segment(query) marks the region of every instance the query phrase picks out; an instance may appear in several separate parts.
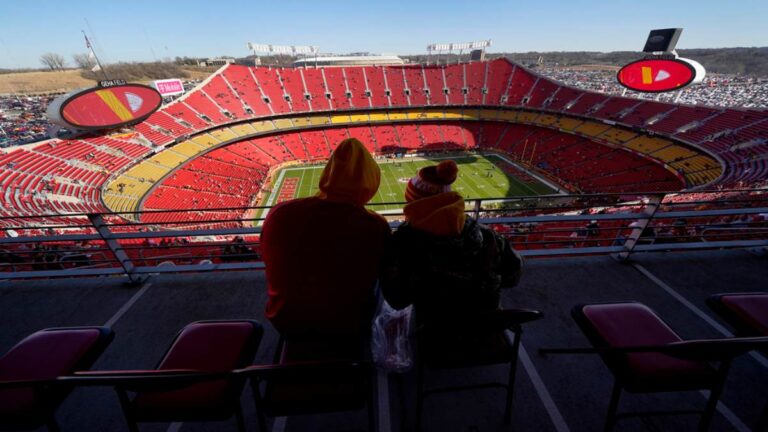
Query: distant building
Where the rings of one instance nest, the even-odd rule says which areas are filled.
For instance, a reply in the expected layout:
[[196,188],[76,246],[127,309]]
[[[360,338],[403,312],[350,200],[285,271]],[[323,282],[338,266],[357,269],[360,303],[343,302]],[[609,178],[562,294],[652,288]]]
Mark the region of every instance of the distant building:
[[327,56],[309,57],[296,60],[291,64],[295,67],[318,66],[355,66],[378,65],[402,65],[406,62],[399,57],[394,55],[353,55],[351,56]]
[[223,65],[235,63],[235,59],[233,58],[220,57],[220,58],[205,59],[198,62],[198,66],[223,66]]

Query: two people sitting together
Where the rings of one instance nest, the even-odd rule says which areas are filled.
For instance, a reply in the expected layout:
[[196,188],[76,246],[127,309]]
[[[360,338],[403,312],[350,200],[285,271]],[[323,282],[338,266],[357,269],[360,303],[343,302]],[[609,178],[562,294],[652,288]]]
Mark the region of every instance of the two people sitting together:
[[376,195],[381,175],[379,167],[361,142],[353,138],[342,141],[330,158],[320,178],[318,194],[314,197],[298,199],[279,204],[270,211],[263,226],[261,241],[268,285],[267,317],[282,335],[328,335],[365,338],[370,331],[375,307],[375,288],[378,280],[385,299],[397,310],[414,304],[417,325],[429,325],[487,317],[499,308],[500,289],[513,286],[518,282],[522,269],[522,260],[503,237],[466,215],[463,197],[450,189],[458,174],[456,162],[449,160],[423,168],[409,181],[405,193],[404,221],[393,234],[386,220],[380,215],[363,207]]

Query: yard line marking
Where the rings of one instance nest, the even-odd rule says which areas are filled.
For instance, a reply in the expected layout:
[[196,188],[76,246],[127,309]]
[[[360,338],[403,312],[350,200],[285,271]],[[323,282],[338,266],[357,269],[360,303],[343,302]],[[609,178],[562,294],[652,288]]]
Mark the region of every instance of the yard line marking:
[[[636,269],[678,301],[721,334],[727,337],[734,337],[733,333],[731,332],[689,301],[667,284],[654,275],[640,264],[634,263],[633,265]],[[763,356],[754,352],[748,354],[755,359],[761,366],[768,368],[768,360]]]

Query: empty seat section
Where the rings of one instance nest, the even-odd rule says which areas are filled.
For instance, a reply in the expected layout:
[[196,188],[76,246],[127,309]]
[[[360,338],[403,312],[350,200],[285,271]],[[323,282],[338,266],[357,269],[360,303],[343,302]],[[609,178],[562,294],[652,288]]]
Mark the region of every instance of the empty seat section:
[[305,90],[300,69],[288,68],[280,68],[277,72],[282,79],[283,86],[290,97],[293,112],[300,112],[309,111],[309,103],[305,97]]
[[332,109],[330,98],[326,94],[326,87],[321,69],[300,69],[300,73],[303,75],[307,90],[311,98],[309,102],[313,111],[327,111]]
[[673,107],[670,105],[649,101],[645,101],[633,108],[631,112],[621,116],[620,121],[627,124],[639,126],[644,126],[647,121],[660,114],[669,111]]
[[163,111],[177,120],[187,124],[190,129],[199,130],[205,129],[211,126],[211,124],[205,121],[196,114],[189,106],[182,102],[175,102],[163,108]]
[[505,123],[484,122],[482,132],[482,139],[479,143],[479,146],[483,148],[496,148],[507,126]]
[[462,126],[457,123],[445,123],[440,126],[443,136],[445,140],[445,144],[444,144],[447,149],[466,149],[466,145],[462,129]]
[[607,99],[609,97],[601,94],[585,92],[578,99],[578,101],[569,108],[562,109],[565,112],[582,115],[590,114],[595,109],[596,105]]
[[415,150],[423,147],[424,143],[419,130],[416,125],[403,125],[397,124],[395,128],[400,139],[400,146],[409,150]]
[[637,99],[632,99],[620,97],[611,97],[603,103],[601,107],[591,115],[601,118],[617,119],[621,112],[637,104]]
[[405,86],[403,75],[403,71],[401,67],[388,67],[383,69],[385,73],[387,87],[390,92],[390,99],[392,106],[408,106],[408,100],[404,92]]
[[201,91],[196,91],[188,94],[184,101],[187,104],[200,114],[205,116],[217,125],[223,124],[231,120],[223,114],[218,106]]
[[390,106],[389,98],[386,96],[385,91],[386,86],[385,81],[384,68],[373,66],[371,67],[366,67],[362,68],[367,84],[368,89],[370,90],[372,95],[371,99],[373,107],[386,107]]
[[479,147],[479,143],[482,141],[483,129],[484,129],[481,123],[467,122],[461,122],[462,131],[467,149],[473,150]]
[[430,90],[429,101],[431,105],[444,105],[448,103],[448,96],[444,92],[445,85],[443,75],[443,67],[439,66],[423,66],[423,72],[426,78],[427,83],[427,87]]
[[234,93],[221,74],[215,74],[208,82],[203,89],[215,102],[221,109],[225,110],[236,119],[244,119],[252,116],[245,112],[244,105],[236,93]]
[[283,144],[291,154],[296,160],[308,160],[312,158],[308,154],[306,149],[298,134],[294,133],[288,133],[279,135],[277,137]]
[[427,94],[424,91],[424,78],[421,66],[410,67],[404,68],[406,83],[410,93],[410,98],[411,106],[424,106],[428,104]]
[[563,111],[584,92],[565,86],[560,86],[553,96],[546,108],[552,111]]
[[553,82],[543,78],[539,79],[530,95],[530,98],[526,106],[537,108],[546,108],[545,104],[553,95],[557,91],[559,86]]
[[392,125],[382,125],[380,126],[372,126],[372,130],[374,134],[378,148],[383,152],[393,152],[400,149],[399,140],[397,133]]
[[331,150],[332,151],[336,149],[340,142],[350,137],[346,127],[336,128],[328,129],[324,130],[325,136]]
[[282,114],[290,112],[290,106],[284,97],[285,95],[283,87],[275,70],[261,67],[257,67],[252,70],[261,88],[268,98],[270,106],[275,114]]
[[321,69],[325,77],[326,83],[331,94],[331,99],[334,109],[347,109],[351,108],[350,98],[347,97],[347,89],[342,68],[332,67],[329,67]]
[[458,64],[456,65],[449,65],[444,68],[445,80],[449,92],[448,97],[448,103],[454,105],[465,104],[465,96],[463,92],[464,84],[464,69],[462,64]]
[[301,137],[305,144],[310,158],[315,160],[322,159],[327,159],[330,155],[330,148],[326,140],[325,136],[321,130],[316,130],[312,131],[304,131],[300,133]]
[[536,77],[518,65],[515,69],[510,82],[509,88],[506,89],[505,94],[507,94],[507,102],[503,104],[517,106],[522,105],[523,98],[529,94],[536,80]]
[[158,126],[169,132],[172,136],[177,137],[186,134],[191,133],[192,129],[184,126],[166,113],[162,111],[157,111],[148,117],[145,122],[149,124]]
[[486,68],[489,63],[481,62],[475,62],[471,63],[465,64],[465,85],[468,90],[467,99],[467,103],[471,105],[478,105],[483,103],[483,90],[485,83]]
[[662,132],[669,134],[673,134],[677,133],[677,129],[694,122],[701,121],[717,112],[716,110],[700,107],[695,107],[677,106],[674,111],[662,119],[652,125],[645,126],[649,129]]
[[239,65],[229,65],[223,73],[227,80],[237,93],[243,102],[251,108],[256,116],[263,116],[271,114],[269,107],[264,100],[255,80],[251,68]]
[[369,152],[374,153],[378,152],[375,144],[375,139],[372,134],[370,126],[363,126],[349,127],[348,130],[350,137],[355,138],[361,141]]
[[486,85],[487,85],[488,92],[485,99],[485,104],[492,105],[501,105],[501,96],[505,94],[509,82],[509,78],[512,73],[514,66],[505,59],[498,59],[488,63],[488,76]]
[[371,104],[370,98],[366,94],[367,85],[362,67],[346,67],[343,68],[347,84],[352,95],[351,103],[356,108],[360,109],[365,108],[369,108]]

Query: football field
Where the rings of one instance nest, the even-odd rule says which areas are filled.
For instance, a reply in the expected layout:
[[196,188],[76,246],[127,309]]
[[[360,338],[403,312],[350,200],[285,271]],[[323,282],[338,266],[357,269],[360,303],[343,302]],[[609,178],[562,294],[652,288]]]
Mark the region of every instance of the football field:
[[[380,187],[376,195],[369,203],[369,208],[380,212],[399,210],[402,204],[388,204],[404,202],[404,193],[408,180],[416,174],[420,168],[436,164],[445,159],[453,159],[459,167],[458,177],[452,188],[466,199],[483,198],[501,198],[515,196],[554,194],[555,190],[527,173],[502,156],[493,154],[479,155],[465,155],[387,159],[378,160],[382,175]],[[290,199],[312,196],[318,192],[318,183],[324,165],[285,168],[278,173],[271,194],[265,195],[261,205],[271,206]]]

